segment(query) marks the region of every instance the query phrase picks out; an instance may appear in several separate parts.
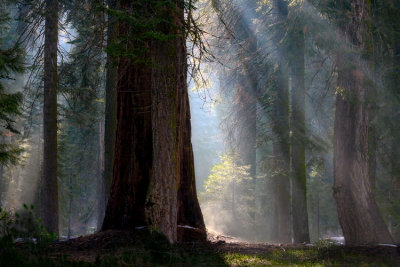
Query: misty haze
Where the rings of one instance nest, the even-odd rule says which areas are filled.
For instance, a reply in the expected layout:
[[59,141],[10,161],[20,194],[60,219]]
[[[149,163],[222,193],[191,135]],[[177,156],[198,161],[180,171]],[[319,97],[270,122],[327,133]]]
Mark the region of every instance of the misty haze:
[[327,0],[0,0],[0,266],[320,266],[400,266],[400,169],[398,144],[400,140],[400,1]]

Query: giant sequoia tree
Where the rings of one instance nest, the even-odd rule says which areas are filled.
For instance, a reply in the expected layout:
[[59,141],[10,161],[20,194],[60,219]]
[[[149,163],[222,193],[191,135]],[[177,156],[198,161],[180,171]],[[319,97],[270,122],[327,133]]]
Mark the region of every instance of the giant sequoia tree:
[[[347,245],[373,244],[385,242],[392,242],[391,236],[380,214],[372,192],[368,172],[368,116],[366,105],[367,84],[366,80],[368,71],[362,67],[361,59],[353,50],[346,53],[338,53],[337,58],[339,68],[338,73],[338,84],[336,104],[334,152],[334,196],[336,200],[339,219]],[[366,22],[368,18],[367,0],[352,0],[349,6],[348,23],[341,25],[341,31],[352,45],[361,50],[365,48],[365,38]]]
[[137,227],[146,226],[164,233],[172,243],[178,240],[177,232],[178,222],[197,228],[200,234],[199,238],[205,239],[205,227],[197,199],[194,180],[193,157],[191,144],[190,115],[188,100],[186,74],[186,57],[184,19],[184,1],[154,1],[120,0],[121,10],[113,12],[119,18],[118,35],[121,44],[118,70],[117,101],[117,121],[113,181],[102,229],[133,229]]

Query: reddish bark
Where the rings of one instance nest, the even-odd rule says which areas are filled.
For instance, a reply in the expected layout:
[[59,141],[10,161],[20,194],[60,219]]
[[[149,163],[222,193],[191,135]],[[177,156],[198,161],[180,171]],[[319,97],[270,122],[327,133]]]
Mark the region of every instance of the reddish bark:
[[[118,105],[117,126],[113,181],[112,186],[102,230],[113,229],[133,229],[139,226],[144,226],[157,230],[166,235],[171,242],[177,241],[177,225],[181,223],[196,228],[201,234],[196,239],[205,239],[205,228],[199,205],[197,200],[193,167],[193,154],[191,146],[190,113],[187,91],[187,82],[186,75],[187,69],[185,40],[181,29],[164,23],[157,30],[166,34],[179,34],[174,40],[149,40],[146,44],[149,54],[145,56],[152,61],[145,64],[137,64],[126,58],[121,57],[118,71]],[[177,26],[183,25],[183,6],[178,3],[175,11],[157,7],[150,9],[154,16],[172,17]],[[125,22],[119,25],[119,36],[122,37],[132,33]],[[121,7],[128,9],[133,1],[121,1]]]
[[[347,245],[368,245],[380,243],[389,243],[394,242],[381,216],[372,192],[368,172],[368,117],[365,99],[367,89],[365,84],[366,70],[362,69],[361,61],[355,53],[350,52],[345,55],[338,55],[338,66],[342,67],[338,73],[338,89],[336,103],[334,149],[334,196],[336,200],[339,220]],[[351,0],[352,11],[350,23],[346,24],[342,30],[352,44],[362,49],[364,44],[362,37],[364,29],[363,23],[367,17],[366,4],[365,0]]]
[[153,159],[151,115],[150,109],[151,105],[151,72],[149,68],[143,65],[132,64],[129,59],[120,59],[119,70],[118,95],[117,126],[113,180],[110,197],[108,203],[104,220],[101,230],[114,229],[131,229],[135,227],[147,225],[145,213],[145,208],[147,193],[149,185]]
[[[207,236],[203,217],[197,197],[195,178],[193,152],[191,141],[191,126],[189,101],[187,89],[183,90],[182,105],[181,107],[183,111],[181,113],[184,117],[181,126],[181,133],[182,139],[181,154],[180,179],[180,183],[178,192],[178,240],[180,241],[205,240]],[[183,228],[179,226],[190,226],[194,228]]]

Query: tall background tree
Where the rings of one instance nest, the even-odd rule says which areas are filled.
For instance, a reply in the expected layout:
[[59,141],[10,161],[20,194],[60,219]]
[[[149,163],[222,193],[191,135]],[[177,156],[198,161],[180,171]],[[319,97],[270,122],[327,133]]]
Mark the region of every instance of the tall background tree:
[[[99,207],[98,228],[100,228],[104,217],[105,210],[112,181],[114,161],[115,145],[115,138],[117,123],[117,107],[118,61],[118,57],[112,53],[112,46],[113,46],[118,34],[118,22],[114,16],[108,14],[107,39],[107,46],[110,51],[107,53],[106,76],[105,101],[106,105],[105,107],[104,138],[104,166],[103,181],[100,185],[99,194],[100,192],[99,201]],[[108,0],[108,8],[112,9],[116,9],[117,5],[117,0]]]
[[46,0],[45,19],[45,33],[44,56],[44,87],[43,122],[43,137],[44,141],[43,160],[43,203],[42,207],[44,224],[47,230],[58,234],[59,228],[59,216],[57,170],[57,128],[57,99],[58,77],[57,71],[58,53],[58,15],[59,5],[58,0]]

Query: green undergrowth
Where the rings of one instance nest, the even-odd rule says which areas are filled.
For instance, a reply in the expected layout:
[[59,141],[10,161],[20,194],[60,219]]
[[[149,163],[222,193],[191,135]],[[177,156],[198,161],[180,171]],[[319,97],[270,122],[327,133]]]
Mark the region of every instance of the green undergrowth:
[[[94,245],[83,249],[79,249],[80,241],[55,250],[53,246],[46,250],[36,250],[29,246],[16,245],[5,247],[0,247],[0,266],[107,266],[399,266],[397,260],[397,252],[378,248],[353,248],[319,245],[308,247],[295,248],[291,247],[275,247],[265,246],[265,250],[255,245],[254,249],[247,245],[209,244],[186,243],[184,244],[170,245],[166,239],[158,233],[147,233],[135,234],[134,241],[128,234],[117,237],[101,250],[94,249]],[[82,261],[79,255],[91,256]],[[99,242],[103,243],[108,240],[108,236]]]
[[316,249],[291,249],[283,251],[282,249],[277,249],[269,253],[258,255],[248,255],[235,253],[223,255],[228,266],[393,266],[387,259],[380,257],[366,255],[362,253],[358,253],[342,251],[337,254],[332,247],[331,251],[326,251],[322,254]]
[[62,254],[57,256],[32,254],[17,248],[7,248],[0,251],[0,266],[395,266],[383,257],[350,251],[343,250],[337,251],[331,249],[322,253],[316,249],[291,249],[283,251],[279,248],[264,254],[250,255],[252,254],[224,252],[223,253],[211,250],[186,251],[187,249],[174,246],[166,250],[145,249],[133,247],[115,252],[110,251],[104,255],[97,257],[95,261],[91,262],[86,262],[74,260],[67,256]]

